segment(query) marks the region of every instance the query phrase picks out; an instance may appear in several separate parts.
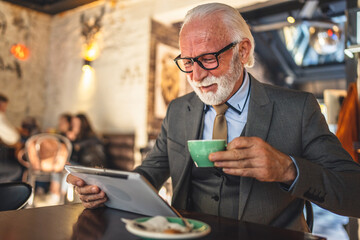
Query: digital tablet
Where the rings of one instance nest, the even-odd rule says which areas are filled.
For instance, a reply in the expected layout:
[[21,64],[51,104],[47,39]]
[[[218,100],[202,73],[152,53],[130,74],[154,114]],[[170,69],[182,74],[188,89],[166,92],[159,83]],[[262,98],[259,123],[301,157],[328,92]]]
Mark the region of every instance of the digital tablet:
[[93,168],[78,166],[66,165],[65,168],[69,173],[82,179],[88,184],[99,186],[106,194],[109,200],[104,204],[109,207],[122,210],[136,213],[148,216],[155,216],[157,215],[178,217],[177,211],[164,201],[158,194],[156,190],[144,177],[137,173],[133,172],[122,171],[107,169]]

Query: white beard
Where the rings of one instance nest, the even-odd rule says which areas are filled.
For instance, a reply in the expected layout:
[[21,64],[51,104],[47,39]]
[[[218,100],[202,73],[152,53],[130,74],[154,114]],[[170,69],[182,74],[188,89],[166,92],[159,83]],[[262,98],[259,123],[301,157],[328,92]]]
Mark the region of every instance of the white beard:
[[[229,96],[233,90],[236,83],[239,79],[242,71],[243,70],[240,62],[239,55],[238,51],[235,51],[234,55],[233,55],[231,63],[231,67],[228,72],[223,75],[219,77],[211,76],[205,78],[200,82],[196,82],[191,80],[188,75],[187,79],[190,85],[191,85],[195,92],[201,100],[203,102],[208,105],[216,105],[220,104],[226,100]],[[208,91],[210,92],[202,92],[199,87],[209,86],[213,84],[217,84],[217,92]]]

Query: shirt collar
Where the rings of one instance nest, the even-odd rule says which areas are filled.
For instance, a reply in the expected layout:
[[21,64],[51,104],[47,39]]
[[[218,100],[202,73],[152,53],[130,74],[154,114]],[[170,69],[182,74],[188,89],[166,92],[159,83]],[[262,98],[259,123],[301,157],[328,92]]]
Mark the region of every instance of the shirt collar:
[[245,68],[244,71],[244,77],[243,82],[241,86],[238,90],[227,102],[228,106],[229,104],[233,110],[238,110],[235,112],[241,113],[246,106],[244,106],[248,94],[250,82],[248,73],[247,72]]
[[[249,85],[250,83],[249,76],[246,69],[244,67],[244,76],[243,81],[241,86],[235,94],[226,102],[229,107],[233,110],[240,114],[243,110],[242,107],[244,106],[245,109],[244,103],[246,100],[247,95],[249,90]],[[210,109],[211,105],[206,105],[205,103],[204,107],[204,111],[206,112]]]

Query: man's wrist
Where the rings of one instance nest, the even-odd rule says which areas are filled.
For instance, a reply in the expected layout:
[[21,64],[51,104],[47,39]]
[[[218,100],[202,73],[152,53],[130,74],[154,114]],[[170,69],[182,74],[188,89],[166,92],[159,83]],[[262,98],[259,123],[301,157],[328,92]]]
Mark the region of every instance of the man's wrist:
[[290,185],[292,184],[295,179],[297,175],[297,171],[294,163],[290,156],[289,155],[290,162],[288,163],[290,163],[288,167],[287,168],[286,172],[285,176],[286,175],[284,183]]
[[286,171],[287,179],[285,182],[282,182],[282,186],[288,191],[292,190],[298,179],[299,174],[299,170],[295,160],[292,156],[289,155],[290,159],[291,159],[291,163],[288,168],[288,171]]

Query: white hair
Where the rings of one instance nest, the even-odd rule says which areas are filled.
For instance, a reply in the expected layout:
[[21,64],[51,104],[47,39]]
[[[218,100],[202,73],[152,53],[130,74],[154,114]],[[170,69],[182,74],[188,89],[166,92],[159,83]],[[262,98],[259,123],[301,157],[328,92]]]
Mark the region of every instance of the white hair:
[[232,39],[232,41],[236,41],[240,42],[247,37],[251,43],[251,47],[249,57],[247,63],[245,63],[245,67],[252,67],[255,61],[254,57],[254,53],[255,43],[249,27],[244,19],[238,11],[232,7],[221,3],[209,3],[207,4],[200,5],[188,11],[186,15],[180,31],[180,34],[185,25],[195,19],[201,19],[207,17],[211,14],[219,13]]

